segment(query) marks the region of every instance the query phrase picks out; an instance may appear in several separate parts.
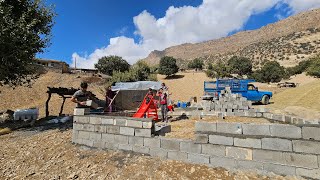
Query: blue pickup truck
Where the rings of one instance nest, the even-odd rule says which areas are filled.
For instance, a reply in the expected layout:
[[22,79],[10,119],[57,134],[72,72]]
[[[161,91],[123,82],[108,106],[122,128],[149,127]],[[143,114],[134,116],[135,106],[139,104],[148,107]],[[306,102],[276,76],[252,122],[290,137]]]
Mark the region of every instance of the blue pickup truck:
[[218,98],[221,91],[221,90],[225,90],[226,87],[230,87],[232,93],[236,94],[240,94],[244,97],[245,97],[249,100],[255,102],[260,102],[265,105],[270,103],[269,102],[269,101],[272,96],[272,92],[264,91],[259,91],[257,87],[249,83],[255,82],[255,80],[249,79],[245,79],[241,80],[237,79],[219,79],[216,81],[205,81],[204,84],[204,94],[203,99],[211,100],[215,98]]

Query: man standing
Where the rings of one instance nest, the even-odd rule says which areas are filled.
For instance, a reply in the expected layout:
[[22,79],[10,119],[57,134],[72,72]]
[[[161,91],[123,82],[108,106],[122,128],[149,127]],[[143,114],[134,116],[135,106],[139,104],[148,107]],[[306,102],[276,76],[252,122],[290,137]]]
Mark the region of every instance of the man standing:
[[72,102],[77,103],[77,108],[84,108],[88,107],[86,105],[86,101],[90,99],[91,95],[91,94],[88,90],[87,92],[88,84],[86,82],[82,82],[80,85],[80,90],[76,91],[72,97],[71,100]]
[[158,93],[158,95],[160,98],[161,113],[162,115],[162,122],[166,121],[164,122],[168,123],[167,114],[167,94],[165,93],[163,93],[163,89],[161,87]]

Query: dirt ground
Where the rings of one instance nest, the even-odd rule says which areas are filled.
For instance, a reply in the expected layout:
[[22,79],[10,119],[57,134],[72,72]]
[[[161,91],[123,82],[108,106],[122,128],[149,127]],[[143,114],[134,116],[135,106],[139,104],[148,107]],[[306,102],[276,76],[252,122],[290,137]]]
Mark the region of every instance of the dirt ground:
[[284,177],[275,175],[271,173],[264,175],[258,175],[253,172],[230,172],[224,169],[218,168],[212,168],[202,165],[191,164],[170,160],[163,160],[156,158],[126,152],[97,150],[75,145],[70,142],[72,130],[62,128],[52,129],[34,128],[21,130],[7,135],[0,136],[0,143],[2,147],[0,150],[0,179],[33,179],[122,179],[221,179],[235,179],[239,180],[246,179],[297,179],[293,177]]

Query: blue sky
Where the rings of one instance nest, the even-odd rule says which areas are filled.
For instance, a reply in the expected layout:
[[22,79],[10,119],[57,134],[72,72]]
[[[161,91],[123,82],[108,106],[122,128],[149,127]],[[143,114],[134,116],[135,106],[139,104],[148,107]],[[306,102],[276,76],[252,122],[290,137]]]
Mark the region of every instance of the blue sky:
[[[64,1],[58,0],[47,0],[46,4],[54,4],[57,15],[55,19],[56,23],[52,30],[53,35],[51,46],[47,48],[43,54],[36,55],[41,58],[54,59],[65,61],[70,64],[73,64],[73,59],[77,58],[81,67],[92,66],[101,56],[110,55],[119,55],[133,63],[137,60],[146,56],[153,50],[161,50],[170,46],[188,42],[194,43],[218,38],[233,34],[239,31],[257,29],[270,23],[273,23],[290,15],[315,7],[320,7],[320,0],[307,0],[303,4],[303,0],[266,0],[260,3],[254,0],[243,0],[241,5],[238,0],[203,0],[128,0],[68,0]],[[306,7],[302,10],[299,1]]]

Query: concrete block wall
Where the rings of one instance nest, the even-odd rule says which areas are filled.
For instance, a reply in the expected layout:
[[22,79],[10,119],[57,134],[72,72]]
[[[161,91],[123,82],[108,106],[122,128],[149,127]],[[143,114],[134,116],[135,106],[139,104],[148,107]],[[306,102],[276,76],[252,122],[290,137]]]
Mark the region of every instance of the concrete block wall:
[[320,138],[319,134],[320,130],[320,126],[301,126],[274,124],[258,124],[224,123],[196,122],[195,129],[195,140],[185,140],[154,136],[154,122],[150,119],[139,119],[127,117],[117,117],[90,115],[74,116],[72,142],[79,144],[97,148],[115,150],[131,151],[165,159],[169,159],[199,164],[203,164],[212,167],[223,167],[229,169],[257,170],[259,172],[273,172],[277,174],[288,175],[296,175],[315,179],[319,178],[320,167]]
[[248,169],[255,169],[259,171],[268,171],[283,175],[293,175],[302,176],[308,178],[320,179],[320,126],[299,126],[284,124],[251,124],[229,123],[224,123],[196,122],[195,130],[196,134],[195,143],[202,146],[202,153],[206,153],[212,155],[219,156],[220,166],[227,168]]

